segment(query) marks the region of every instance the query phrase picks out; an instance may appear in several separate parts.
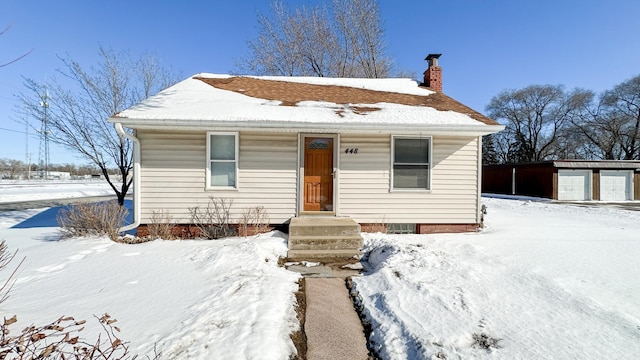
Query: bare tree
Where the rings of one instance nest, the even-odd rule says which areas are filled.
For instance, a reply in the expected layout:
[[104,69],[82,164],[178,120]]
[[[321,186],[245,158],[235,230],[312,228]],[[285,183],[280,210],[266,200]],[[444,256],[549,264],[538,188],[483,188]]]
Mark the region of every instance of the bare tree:
[[[0,63],[0,68],[3,67],[7,66],[16,62],[24,58],[34,51],[32,49],[22,55],[15,58],[14,59],[4,63]],[[0,30],[0,35],[4,35],[10,28],[11,30],[12,25],[10,25],[1,31]]]
[[385,55],[382,26],[376,0],[333,0],[329,10],[326,6],[309,8],[304,6],[291,11],[278,1],[272,2],[272,16],[258,15],[259,32],[257,38],[248,42],[250,53],[249,57],[241,60],[239,66],[242,71],[266,75],[295,76],[365,77],[372,78],[389,76],[392,61]]
[[620,138],[619,141],[623,159],[625,160],[640,159],[640,75],[617,85],[612,89],[603,93],[601,103],[605,114],[605,118],[608,123],[612,123],[613,128],[618,129]]
[[379,14],[377,2],[373,0],[333,0],[335,14],[339,40],[342,45],[341,53],[343,57],[338,74],[339,77],[354,77],[379,78],[389,76],[390,70],[390,61],[384,54],[384,32]]
[[572,129],[580,135],[584,143],[590,145],[592,156],[596,158],[619,160],[640,159],[640,75],[629,80],[617,85],[612,89],[604,92],[596,102],[595,93],[589,92],[589,98],[572,119]]
[[[326,23],[322,23],[321,8],[310,9],[303,7],[292,13],[280,2],[274,1],[271,5],[272,16],[268,17],[262,14],[258,14],[258,23],[261,29],[256,39],[248,43],[253,56],[245,60],[243,66],[255,73],[286,76],[307,75],[324,76],[326,70],[323,57],[328,51],[323,47],[328,45],[323,42],[316,42],[317,33],[323,32],[322,28],[326,28]],[[306,47],[309,42],[316,43],[314,47]],[[332,39],[327,39],[328,43]]]
[[[154,55],[144,54],[138,59],[134,59],[126,52],[117,53],[112,50],[100,47],[99,51],[100,61],[96,67],[85,68],[68,56],[60,59],[65,67],[59,71],[66,80],[70,80],[73,87],[67,87],[65,83],[53,80],[49,83],[41,83],[31,79],[24,79],[28,92],[20,95],[29,115],[39,120],[47,120],[49,131],[49,139],[77,153],[97,166],[117,196],[118,202],[121,206],[132,182],[131,172],[133,168],[132,143],[128,139],[118,136],[106,119],[170,85],[176,81],[176,77],[168,70],[161,67]],[[108,170],[114,166],[118,169],[118,178],[113,179]]]
[[577,89],[571,92],[565,92],[561,85],[533,85],[519,90],[506,90],[492,98],[486,109],[491,117],[504,123],[506,127],[502,135],[507,143],[502,144],[503,151],[508,151],[505,157],[508,162],[526,162],[546,160],[559,157],[556,146],[561,132],[569,122],[574,113],[583,103],[585,99],[584,90]]
[[589,158],[616,160],[621,159],[623,151],[620,145],[620,138],[622,131],[622,124],[619,120],[609,116],[602,106],[602,101],[595,101],[595,93],[588,91],[582,107],[577,110],[571,121],[570,131],[577,136],[582,145],[586,150],[584,157]]

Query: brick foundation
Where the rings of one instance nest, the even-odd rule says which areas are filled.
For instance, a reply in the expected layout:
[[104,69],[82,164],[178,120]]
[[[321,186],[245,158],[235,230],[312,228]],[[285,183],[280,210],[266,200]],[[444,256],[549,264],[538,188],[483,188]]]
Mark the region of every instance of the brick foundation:
[[416,233],[421,234],[444,233],[454,233],[471,232],[475,232],[479,230],[480,226],[479,224],[416,224]]
[[[196,226],[192,224],[177,224],[173,226],[172,233],[174,237],[181,239],[189,239],[198,238],[202,237],[200,229]],[[142,237],[148,236],[149,234],[148,224],[143,224],[138,226],[137,231],[137,236]],[[254,227],[250,225],[247,229],[247,233],[246,236],[252,236],[261,232]],[[237,230],[241,227],[237,224],[231,224],[230,226],[234,228],[236,234],[240,232]],[[274,229],[273,227],[269,226],[266,231],[261,231],[266,232],[270,231]]]
[[[480,229],[480,224],[416,224],[415,234],[450,233],[475,232]],[[201,237],[200,231],[197,226],[190,224],[176,224],[173,229],[172,232],[175,237],[181,239],[192,239]],[[361,232],[372,233],[378,232],[387,233],[387,228],[386,224],[374,223],[361,223]],[[137,229],[137,233],[139,237],[144,237],[149,235],[148,224],[142,224]],[[252,236],[260,233],[253,227],[248,227],[246,236]],[[238,223],[230,225],[238,232],[239,227]],[[269,226],[266,231],[274,230],[275,226]]]
[[[415,233],[418,234],[447,233],[477,232],[481,226],[478,224],[416,224]],[[386,224],[370,223],[360,223],[361,229],[362,232],[371,233],[380,232],[385,233],[387,232],[387,228]]]
[[387,232],[387,228],[386,224],[365,223],[360,224],[361,228],[361,232],[371,233],[382,232],[380,233],[385,233]]

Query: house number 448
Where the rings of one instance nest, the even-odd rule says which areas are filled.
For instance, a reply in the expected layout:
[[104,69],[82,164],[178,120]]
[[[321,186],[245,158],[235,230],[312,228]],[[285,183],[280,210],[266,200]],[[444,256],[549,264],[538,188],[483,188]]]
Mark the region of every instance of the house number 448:
[[358,148],[346,148],[344,152],[346,153],[344,154],[357,154],[358,152]]

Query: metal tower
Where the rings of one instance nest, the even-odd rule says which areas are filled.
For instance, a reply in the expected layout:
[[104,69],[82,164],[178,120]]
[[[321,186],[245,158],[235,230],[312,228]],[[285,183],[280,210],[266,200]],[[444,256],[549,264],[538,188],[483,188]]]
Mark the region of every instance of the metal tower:
[[40,105],[42,108],[42,123],[40,133],[39,161],[40,168],[39,171],[41,178],[48,179],[49,175],[49,171],[48,170],[50,161],[49,148],[49,135],[50,133],[48,121],[48,114],[49,102],[48,90],[45,90],[45,92],[42,96],[42,101],[41,99]]

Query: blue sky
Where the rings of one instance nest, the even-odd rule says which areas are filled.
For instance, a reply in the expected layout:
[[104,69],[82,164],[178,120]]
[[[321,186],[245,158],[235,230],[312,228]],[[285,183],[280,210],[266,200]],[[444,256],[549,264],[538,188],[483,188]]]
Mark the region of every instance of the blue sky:
[[[425,56],[429,53],[443,53],[439,63],[443,69],[443,92],[482,112],[490,99],[502,90],[520,88],[533,84],[562,84],[569,88],[580,87],[602,92],[640,73],[640,22],[636,19],[640,10],[640,2],[636,0],[542,0],[538,1],[488,0],[431,1],[425,0],[379,0],[380,14],[384,23],[387,52],[394,60],[397,69],[421,75],[426,67]],[[234,70],[236,61],[247,54],[246,41],[255,37],[257,30],[257,14],[269,12],[269,0],[168,1],[158,0],[113,0],[107,1],[73,0],[1,0],[0,5],[0,29],[12,25],[11,29],[0,37],[0,64],[33,49],[32,53],[21,61],[0,69],[0,157],[25,160],[27,144],[25,130],[15,109],[19,104],[14,95],[23,90],[22,76],[43,80],[54,75],[61,64],[56,55],[67,55],[88,67],[96,63],[98,46],[130,51],[134,55],[145,51],[154,52],[165,66],[170,66],[184,77],[201,72],[227,73]],[[50,154],[52,163],[85,162],[52,144]],[[33,162],[37,162],[39,141],[33,136],[27,141]],[[317,0],[287,0],[287,4],[319,4]]]

